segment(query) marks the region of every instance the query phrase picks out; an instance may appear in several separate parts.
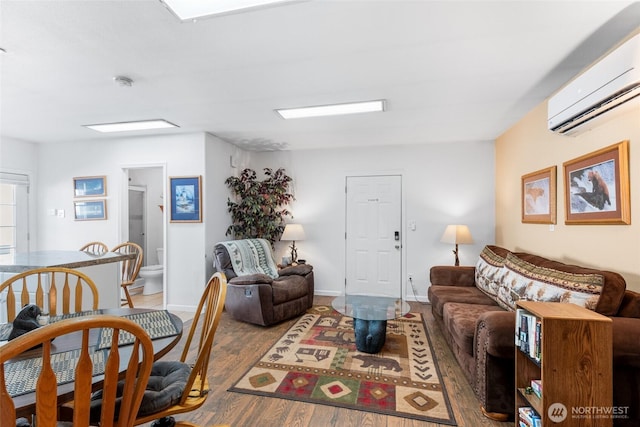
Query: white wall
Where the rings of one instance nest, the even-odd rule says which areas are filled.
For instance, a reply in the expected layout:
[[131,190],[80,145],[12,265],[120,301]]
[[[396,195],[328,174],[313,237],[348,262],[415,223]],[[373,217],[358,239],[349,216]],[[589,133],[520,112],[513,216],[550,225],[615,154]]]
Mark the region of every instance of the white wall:
[[[214,136],[207,134],[205,148],[206,174],[204,180],[204,191],[206,192],[204,212],[205,230],[205,249],[206,253],[205,264],[206,276],[210,277],[214,272],[213,257],[213,247],[218,242],[232,239],[224,234],[231,223],[231,219],[227,209],[227,199],[230,193],[224,182],[229,176],[236,175],[248,161],[248,153],[236,147],[226,143]],[[233,155],[236,167],[231,167],[231,159]]]
[[[299,256],[314,266],[317,294],[336,295],[343,291],[345,272],[345,178],[350,175],[400,173],[403,181],[404,209],[404,260],[403,277],[406,285],[408,273],[413,276],[418,299],[425,300],[429,270],[432,265],[453,264],[452,246],[439,242],[446,224],[464,223],[469,226],[475,241],[474,245],[460,246],[461,265],[473,265],[485,244],[494,243],[495,200],[494,191],[494,146],[493,141],[449,144],[413,145],[359,149],[339,149],[252,153],[251,167],[259,172],[265,167],[284,167],[293,180],[293,190],[296,200],[291,207],[296,221],[304,225],[307,240],[297,243]],[[276,245],[277,260],[288,251],[287,245],[283,242]],[[416,221],[416,231],[408,230],[408,221]],[[407,298],[412,299],[413,293],[410,287],[406,286]]]
[[[128,183],[123,169],[148,166],[166,165],[166,176],[188,176],[205,175],[205,162],[203,156],[205,141],[204,134],[158,136],[142,138],[129,138],[62,144],[42,144],[38,146],[39,172],[37,197],[39,201],[38,213],[39,249],[76,249],[88,240],[102,240],[111,248],[126,238],[126,210],[122,206],[127,194]],[[202,261],[205,256],[204,223],[169,223],[166,217],[165,247],[167,262],[166,273],[167,291],[166,298],[169,309],[193,309],[197,303],[206,280],[205,267]],[[74,221],[72,177],[105,175],[107,179],[107,200],[108,219],[104,221]],[[52,208],[64,209],[67,215],[62,218],[47,215],[47,210]]]
[[[389,147],[249,153],[226,143],[211,135],[195,134],[120,139],[105,141],[33,146],[13,143],[10,149],[3,148],[1,165],[13,164],[15,157],[31,158],[24,162],[25,167],[40,164],[37,183],[38,249],[76,249],[89,240],[102,240],[111,247],[118,243],[126,231],[119,228],[124,223],[121,202],[128,183],[123,182],[123,168],[166,165],[166,176],[203,175],[203,223],[166,223],[167,277],[167,307],[174,310],[195,308],[202,289],[213,270],[211,256],[214,243],[228,239],[224,234],[231,221],[225,207],[229,192],[223,182],[228,176],[236,175],[246,166],[261,172],[263,167],[284,167],[293,179],[293,189],[296,199],[292,206],[296,221],[304,225],[308,239],[299,243],[299,256],[314,265],[317,294],[336,295],[342,291],[344,282],[344,237],[345,179],[348,175],[385,173],[402,174],[403,180],[405,238],[403,251],[405,286],[407,274],[413,275],[418,299],[425,299],[429,268],[434,265],[453,263],[452,247],[438,241],[446,225],[453,223],[468,223],[476,244],[460,247],[461,265],[474,264],[483,245],[494,242],[495,203],[494,188],[494,142],[480,142]],[[73,221],[73,176],[107,175],[108,221]],[[47,208],[65,209],[65,218],[47,216]],[[278,259],[288,251],[287,244],[280,243],[275,247]],[[410,231],[406,225],[410,221],[416,221],[416,231]],[[406,285],[407,298],[413,298],[412,289]],[[235,160],[236,168],[231,167],[230,156]]]

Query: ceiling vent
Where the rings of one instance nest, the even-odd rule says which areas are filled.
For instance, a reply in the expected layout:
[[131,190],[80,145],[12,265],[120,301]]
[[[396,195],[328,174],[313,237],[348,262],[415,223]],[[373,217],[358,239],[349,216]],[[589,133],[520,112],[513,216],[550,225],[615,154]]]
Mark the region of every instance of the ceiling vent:
[[564,135],[575,135],[593,128],[605,120],[613,117],[613,109],[619,114],[640,103],[640,33],[621,45],[581,74],[551,97],[548,102],[548,127],[551,131]]

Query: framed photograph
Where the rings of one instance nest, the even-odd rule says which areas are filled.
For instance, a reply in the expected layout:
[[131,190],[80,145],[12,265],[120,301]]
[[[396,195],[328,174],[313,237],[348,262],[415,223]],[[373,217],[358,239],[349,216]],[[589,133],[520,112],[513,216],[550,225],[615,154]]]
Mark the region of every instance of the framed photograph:
[[201,176],[194,176],[192,177],[170,177],[170,200],[171,204],[170,215],[170,222],[202,222],[202,214],[201,201],[202,199]]
[[86,201],[74,201],[74,210],[75,220],[81,221],[88,220],[107,220],[106,205],[106,200],[88,200]]
[[79,177],[73,178],[74,188],[74,197],[94,197],[105,196],[107,195],[106,188],[106,176],[95,176],[93,177]]
[[556,183],[557,167],[553,166],[548,168],[536,171],[522,176],[521,181],[522,185],[521,189],[522,203],[522,223],[556,224]]
[[628,139],[621,142],[564,163],[565,197],[566,224],[630,224],[630,191],[628,153]]

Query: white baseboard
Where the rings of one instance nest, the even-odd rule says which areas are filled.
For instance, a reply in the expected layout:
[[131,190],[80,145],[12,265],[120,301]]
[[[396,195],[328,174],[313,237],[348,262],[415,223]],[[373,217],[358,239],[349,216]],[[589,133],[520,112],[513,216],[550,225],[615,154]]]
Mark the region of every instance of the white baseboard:
[[338,296],[342,294],[340,291],[322,291],[314,290],[314,295],[323,296],[334,296],[334,297]]
[[197,306],[186,305],[168,304],[167,306],[167,310],[169,311],[173,311],[192,312],[190,313],[196,312]]

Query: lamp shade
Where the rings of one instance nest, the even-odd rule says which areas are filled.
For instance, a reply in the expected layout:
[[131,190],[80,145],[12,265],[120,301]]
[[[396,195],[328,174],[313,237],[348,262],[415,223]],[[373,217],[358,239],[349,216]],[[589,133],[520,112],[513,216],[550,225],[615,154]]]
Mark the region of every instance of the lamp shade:
[[304,230],[301,224],[286,224],[285,228],[280,240],[283,241],[300,241],[305,239],[305,235]]
[[448,225],[445,230],[441,238],[441,242],[445,243],[456,244],[473,244],[473,239],[470,232],[468,227],[465,225]]

